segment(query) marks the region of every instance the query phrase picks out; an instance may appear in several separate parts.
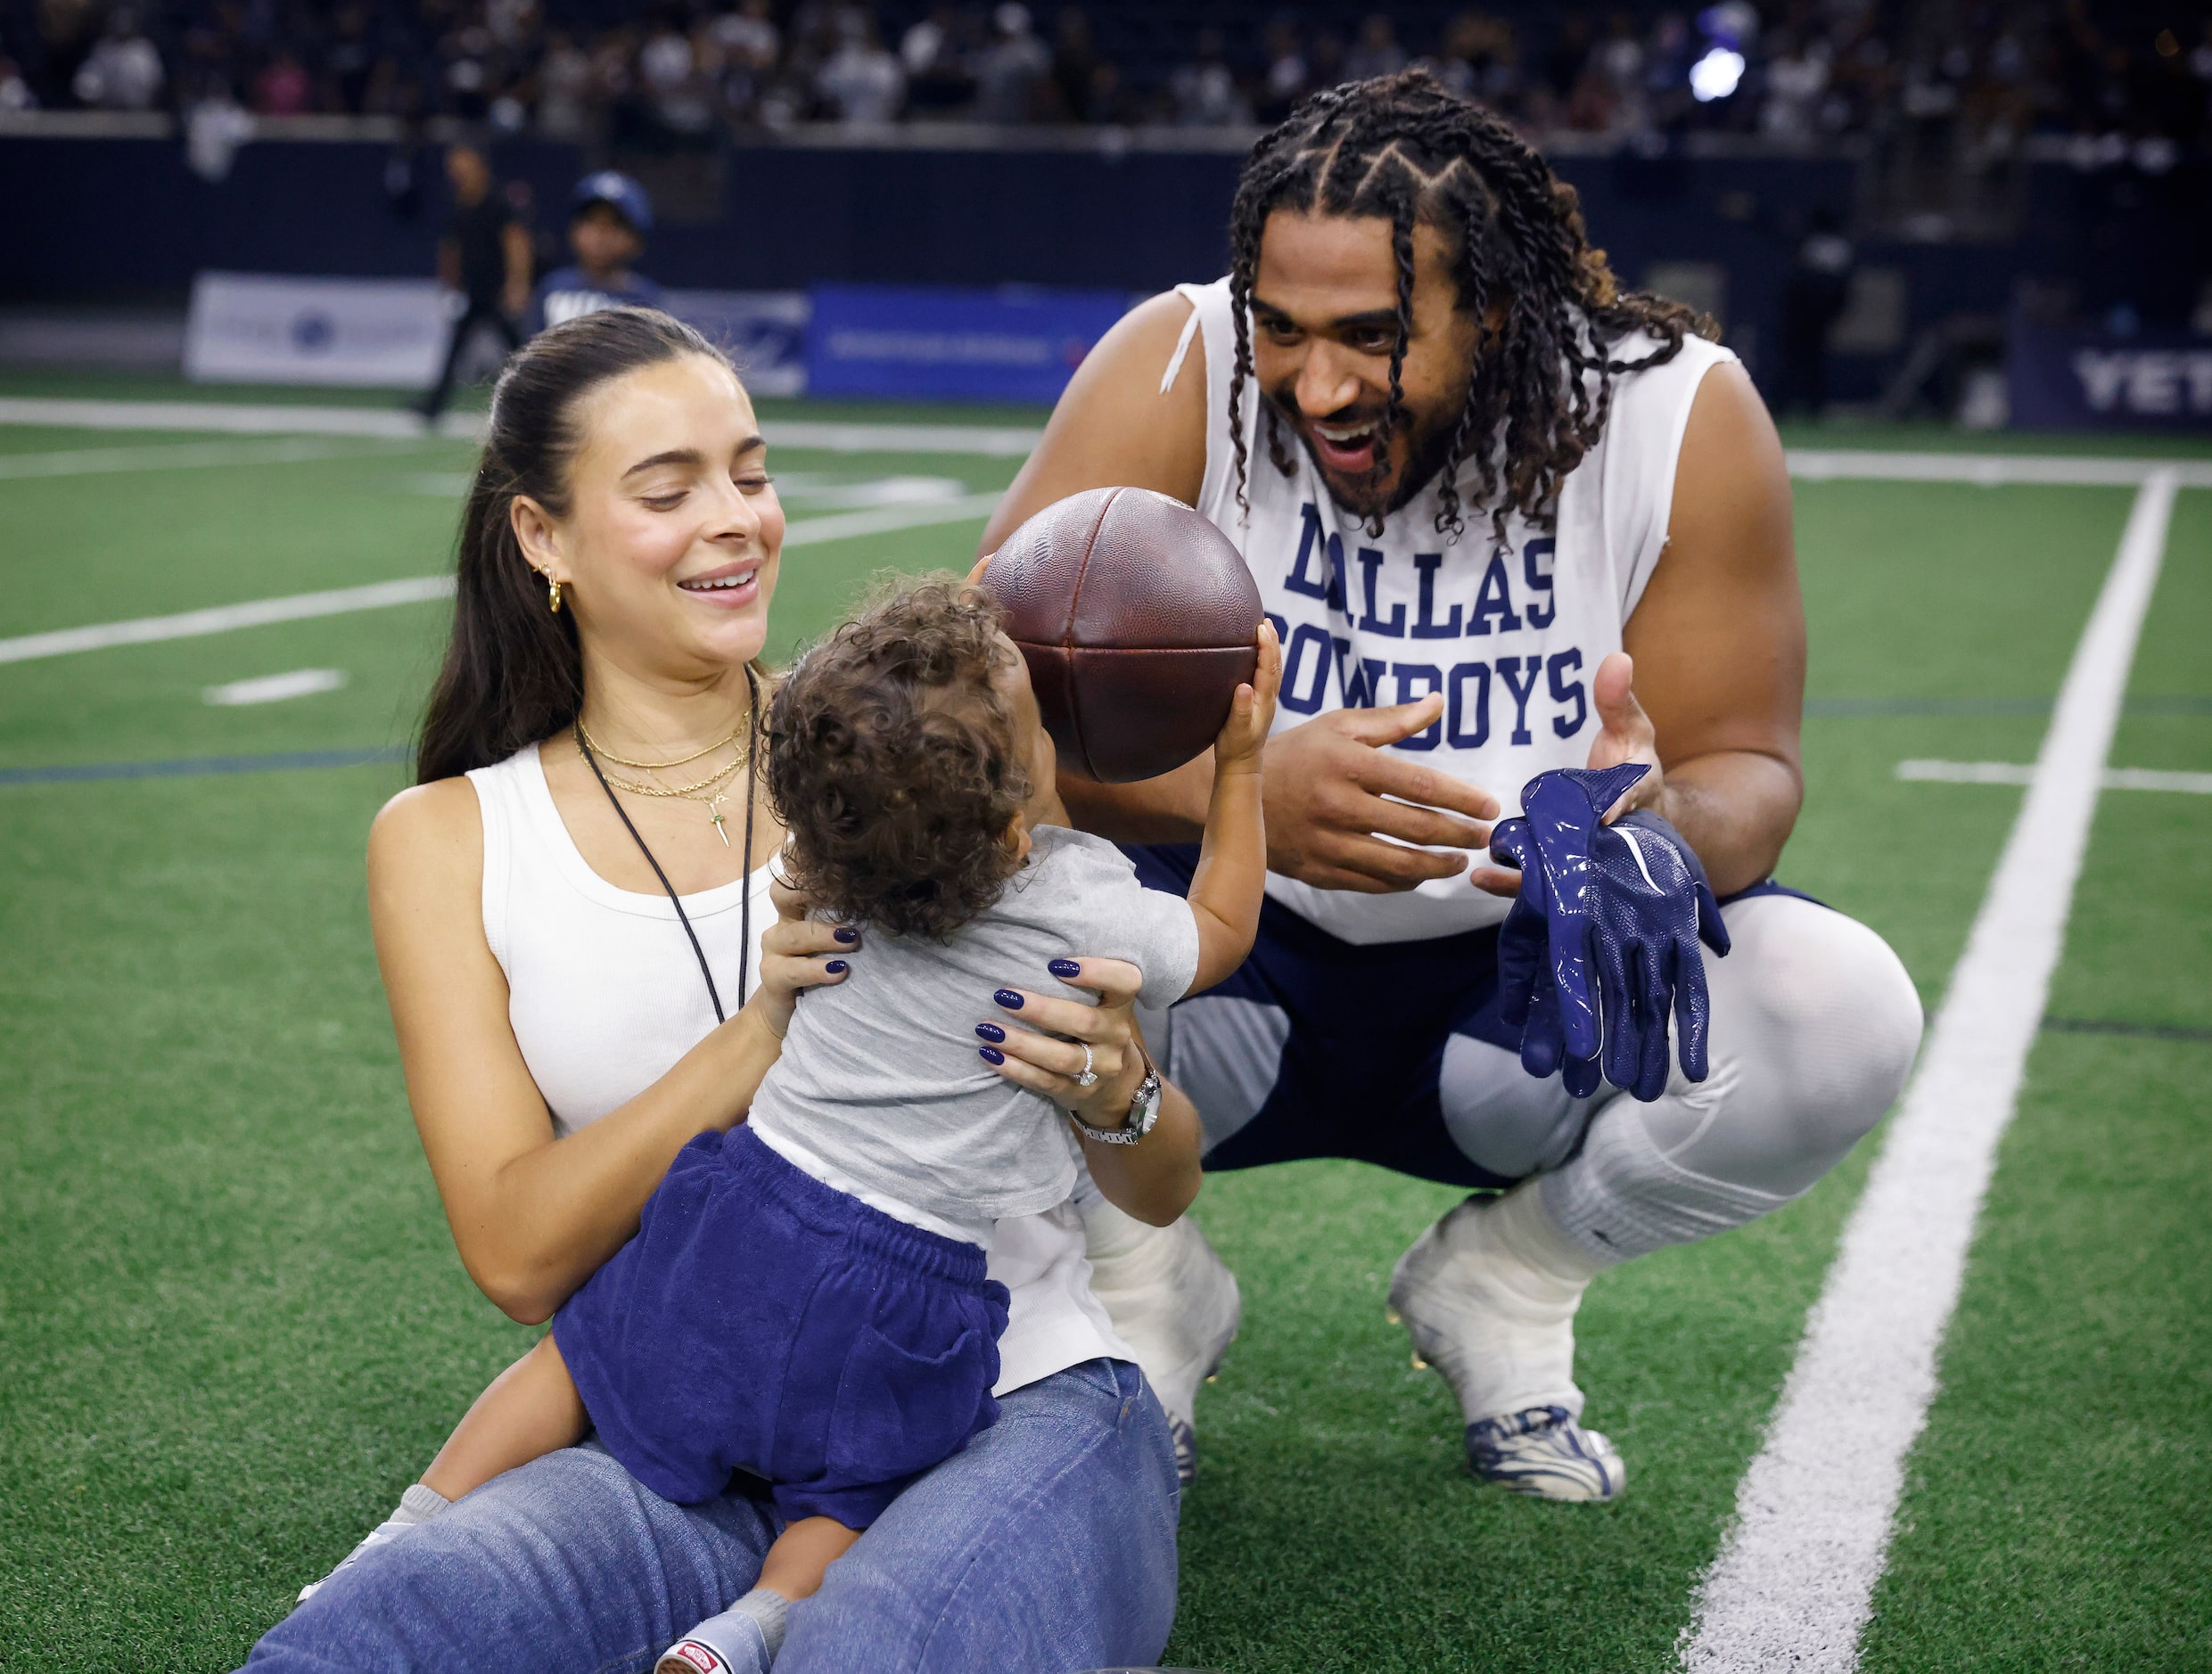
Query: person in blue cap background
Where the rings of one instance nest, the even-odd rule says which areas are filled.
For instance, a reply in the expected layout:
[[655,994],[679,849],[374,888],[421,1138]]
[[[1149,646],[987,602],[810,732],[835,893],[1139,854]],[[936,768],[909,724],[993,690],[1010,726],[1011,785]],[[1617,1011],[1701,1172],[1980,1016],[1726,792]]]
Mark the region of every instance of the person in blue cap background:
[[653,226],[650,200],[639,183],[620,172],[604,169],[586,176],[572,192],[569,238],[575,262],[547,274],[537,286],[530,312],[532,333],[592,312],[616,306],[662,307],[664,292],[654,281],[631,270]]

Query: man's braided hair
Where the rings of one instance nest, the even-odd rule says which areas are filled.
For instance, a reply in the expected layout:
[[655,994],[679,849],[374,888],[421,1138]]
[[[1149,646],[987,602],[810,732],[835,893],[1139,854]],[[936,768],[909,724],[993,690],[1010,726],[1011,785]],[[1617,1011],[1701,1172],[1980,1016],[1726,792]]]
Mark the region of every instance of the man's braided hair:
[[[1239,505],[1249,508],[1242,400],[1254,367],[1249,313],[1263,228],[1273,211],[1388,219],[1397,269],[1397,327],[1381,443],[1404,421],[1402,373],[1411,327],[1414,226],[1431,225],[1446,239],[1461,310],[1473,316],[1478,335],[1469,384],[1442,461],[1437,531],[1455,537],[1463,530],[1460,467],[1473,461],[1475,503],[1491,508],[1497,538],[1516,510],[1542,529],[1554,527],[1558,487],[1603,433],[1614,374],[1665,363],[1678,354],[1685,335],[1718,336],[1711,318],[1655,295],[1621,291],[1601,250],[1590,247],[1575,192],[1495,113],[1448,92],[1425,70],[1410,70],[1316,93],[1257,143],[1242,173],[1231,215],[1231,301],[1237,341],[1229,403]],[[1279,422],[1263,401],[1261,422],[1271,463],[1287,477],[1296,470]],[[1659,348],[1639,360],[1614,359],[1613,347],[1637,331],[1657,339]],[[1375,472],[1378,484],[1390,467],[1379,444]]]

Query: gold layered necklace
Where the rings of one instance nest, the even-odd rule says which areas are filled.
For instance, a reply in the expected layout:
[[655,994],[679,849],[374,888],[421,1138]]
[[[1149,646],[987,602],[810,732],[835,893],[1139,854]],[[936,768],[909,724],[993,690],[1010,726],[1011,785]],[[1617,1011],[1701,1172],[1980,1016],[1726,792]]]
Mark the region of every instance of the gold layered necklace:
[[734,789],[733,782],[749,766],[752,755],[750,719],[723,739],[685,756],[662,762],[627,759],[611,752],[591,736],[580,714],[574,725],[578,741],[588,757],[642,772],[655,773],[686,766],[744,740],[736,755],[703,776],[687,784],[673,785],[654,781],[629,778],[609,772],[604,773],[604,781],[622,791],[646,798],[687,800],[703,804],[725,847],[731,846],[721,806]]

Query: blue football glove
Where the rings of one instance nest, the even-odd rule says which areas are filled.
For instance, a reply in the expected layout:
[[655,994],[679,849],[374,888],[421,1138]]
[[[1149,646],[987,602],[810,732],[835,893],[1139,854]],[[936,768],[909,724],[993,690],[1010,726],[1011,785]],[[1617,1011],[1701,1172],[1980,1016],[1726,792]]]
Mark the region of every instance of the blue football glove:
[[1591,846],[1600,816],[1649,771],[1641,763],[1601,771],[1564,770],[1540,774],[1523,789],[1523,814],[1492,828],[1492,858],[1519,867],[1522,890],[1500,935],[1501,1016],[1524,1030],[1521,1054],[1525,1070],[1540,1078],[1559,1071],[1569,1092],[1578,1098],[1594,1093],[1600,1081],[1599,988],[1593,970],[1596,899]]
[[1698,1083],[1708,1076],[1709,997],[1699,941],[1725,956],[1730,942],[1714,895],[1693,851],[1662,817],[1640,809],[1595,833],[1591,856],[1597,876],[1595,940],[1606,1042],[1605,1077],[1644,1103],[1659,1098],[1668,1079],[1668,1024],[1672,1014],[1680,1061],[1687,1079]]
[[1521,870],[1522,888],[1501,930],[1498,953],[1502,1020],[1522,1029],[1521,1061],[1532,1076],[1560,1075],[1571,1096],[1589,1097],[1607,1078],[1646,1102],[1658,1096],[1666,1081],[1667,1019],[1679,1016],[1684,1073],[1699,1081],[1707,1073],[1708,1003],[1698,937],[1724,955],[1727,935],[1695,855],[1663,819],[1640,812],[1623,817],[1634,836],[1600,824],[1602,815],[1649,771],[1643,763],[1601,770],[1556,770],[1536,775],[1523,791],[1524,814],[1493,829],[1492,858]]

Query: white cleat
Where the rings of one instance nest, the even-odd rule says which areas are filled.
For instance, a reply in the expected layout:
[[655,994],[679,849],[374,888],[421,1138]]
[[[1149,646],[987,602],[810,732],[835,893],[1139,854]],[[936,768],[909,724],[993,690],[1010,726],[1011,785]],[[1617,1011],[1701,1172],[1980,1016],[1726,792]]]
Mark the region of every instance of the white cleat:
[[1484,1480],[1513,1492],[1561,1501],[1606,1501],[1617,1498],[1625,1488],[1625,1466],[1608,1438],[1599,1432],[1583,1429],[1563,1407],[1554,1406],[1478,1421],[1467,1427],[1466,1442],[1470,1470]]
[[1564,1501],[1603,1501],[1617,1498],[1625,1488],[1625,1467],[1607,1437],[1579,1425],[1583,1395],[1573,1381],[1574,1315],[1597,1264],[1569,1243],[1550,1222],[1531,1182],[1498,1199],[1470,1197],[1428,1228],[1396,1264],[1389,1295],[1391,1315],[1409,1331],[1415,1370],[1432,1366],[1451,1388],[1462,1408],[1468,1466],[1478,1477],[1515,1492]]
[[1180,1482],[1188,1486],[1196,1473],[1195,1403],[1199,1384],[1213,1377],[1238,1328],[1242,1303],[1234,1276],[1188,1216],[1163,1229],[1148,1227],[1100,1200],[1083,1207],[1094,1292],[1132,1350],[1168,1416]]

